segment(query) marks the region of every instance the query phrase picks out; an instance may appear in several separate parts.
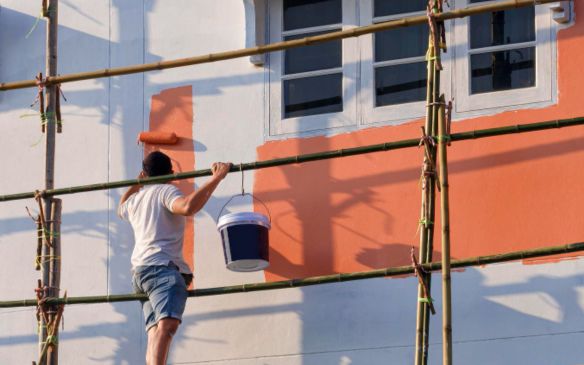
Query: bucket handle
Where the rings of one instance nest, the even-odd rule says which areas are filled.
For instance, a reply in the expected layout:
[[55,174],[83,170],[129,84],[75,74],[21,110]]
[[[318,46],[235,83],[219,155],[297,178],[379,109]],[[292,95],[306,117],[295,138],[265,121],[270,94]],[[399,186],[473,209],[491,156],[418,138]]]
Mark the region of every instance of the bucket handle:
[[243,193],[241,194],[233,195],[223,206],[218,215],[216,221],[218,222],[224,210],[235,197],[240,197],[249,196],[254,200],[262,204],[268,214],[268,215],[270,226],[272,221],[271,212],[263,201],[252,194],[250,193]]

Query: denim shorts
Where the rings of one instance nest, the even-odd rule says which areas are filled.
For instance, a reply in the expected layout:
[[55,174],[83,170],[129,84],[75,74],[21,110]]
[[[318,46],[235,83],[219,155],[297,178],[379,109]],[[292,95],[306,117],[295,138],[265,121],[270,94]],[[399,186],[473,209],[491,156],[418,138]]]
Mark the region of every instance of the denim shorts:
[[180,273],[177,266],[171,262],[168,266],[140,266],[135,268],[132,281],[135,292],[147,294],[149,300],[142,302],[142,307],[145,319],[146,331],[158,323],[158,321],[164,318],[175,318],[182,322],[182,315],[184,311],[187,297],[187,287],[190,283],[187,276]]

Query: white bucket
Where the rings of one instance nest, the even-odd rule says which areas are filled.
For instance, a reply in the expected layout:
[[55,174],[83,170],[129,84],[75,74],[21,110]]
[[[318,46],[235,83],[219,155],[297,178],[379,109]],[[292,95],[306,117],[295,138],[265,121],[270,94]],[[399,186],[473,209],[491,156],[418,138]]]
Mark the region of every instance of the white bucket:
[[219,217],[217,227],[222,239],[226,266],[230,270],[238,272],[249,272],[263,270],[269,266],[269,230],[271,227],[270,220],[263,214],[252,212],[240,212],[236,213],[230,213]]

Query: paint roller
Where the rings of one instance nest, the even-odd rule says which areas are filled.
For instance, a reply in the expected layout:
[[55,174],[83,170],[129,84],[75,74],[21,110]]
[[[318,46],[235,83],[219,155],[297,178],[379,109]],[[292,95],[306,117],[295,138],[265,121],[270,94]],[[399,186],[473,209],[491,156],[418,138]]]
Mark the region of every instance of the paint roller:
[[138,134],[138,143],[140,142],[148,144],[173,145],[177,143],[180,138],[173,132],[149,131],[145,131]]

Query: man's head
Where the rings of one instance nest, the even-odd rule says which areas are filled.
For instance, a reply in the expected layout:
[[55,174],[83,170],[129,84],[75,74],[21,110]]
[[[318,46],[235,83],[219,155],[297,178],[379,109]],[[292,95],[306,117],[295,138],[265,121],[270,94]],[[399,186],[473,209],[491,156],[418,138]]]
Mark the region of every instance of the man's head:
[[143,162],[143,170],[145,174],[149,177],[171,174],[173,172],[170,158],[165,154],[159,151],[154,151],[147,155]]

